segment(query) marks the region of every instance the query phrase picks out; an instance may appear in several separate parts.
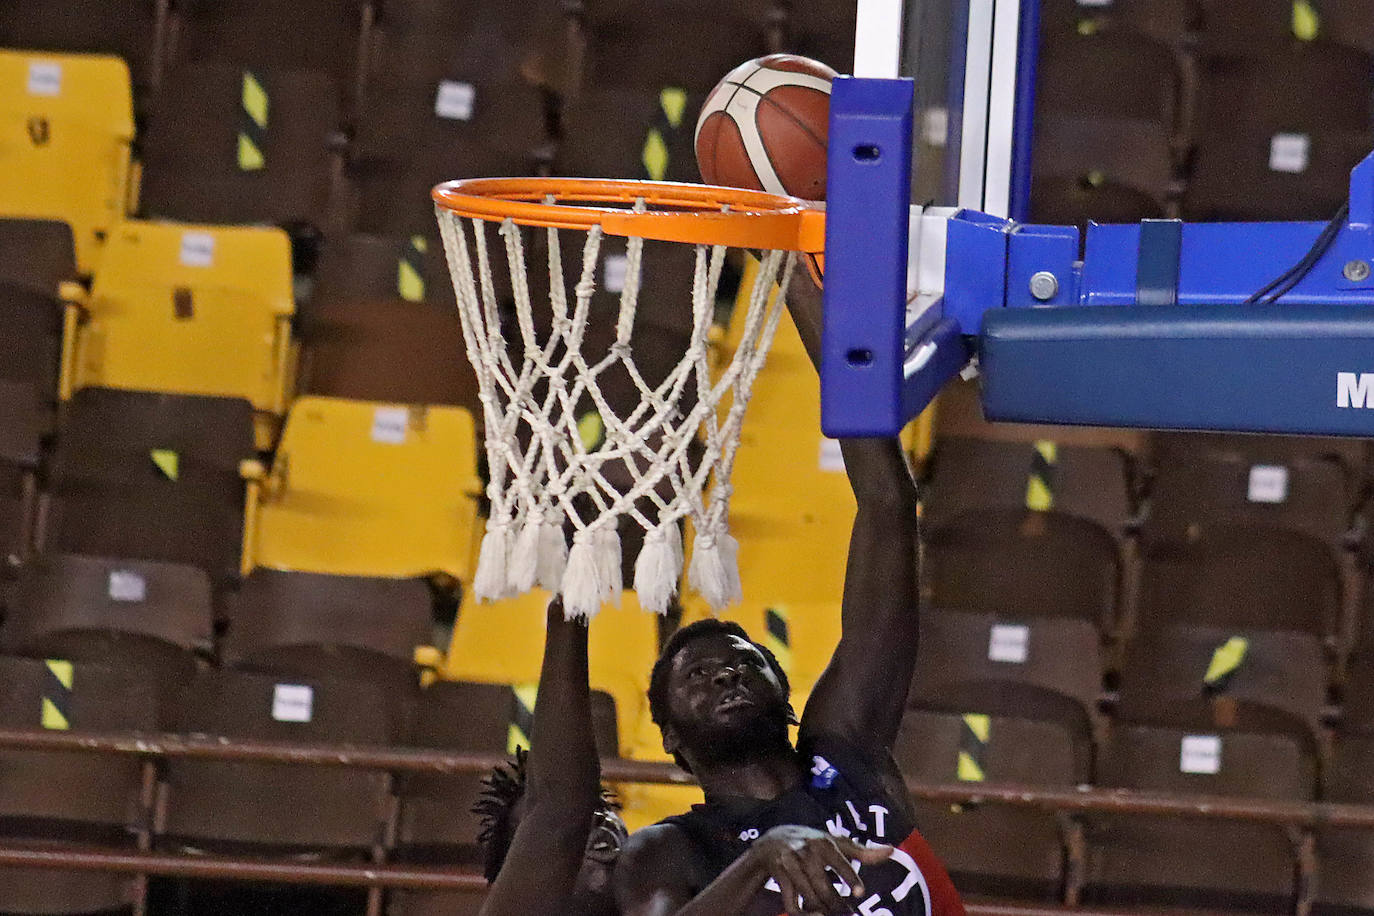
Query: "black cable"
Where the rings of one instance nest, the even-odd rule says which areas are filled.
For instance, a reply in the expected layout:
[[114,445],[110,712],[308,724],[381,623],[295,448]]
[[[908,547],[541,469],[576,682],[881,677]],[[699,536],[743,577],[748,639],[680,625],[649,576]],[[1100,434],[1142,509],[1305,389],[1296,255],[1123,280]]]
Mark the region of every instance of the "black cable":
[[1349,205],[1347,201],[1323,229],[1307,253],[1296,263],[1282,274],[1246,299],[1243,304],[1252,305],[1261,303],[1272,304],[1288,293],[1309,274],[1314,267],[1327,252],[1344,225],[1349,213]]

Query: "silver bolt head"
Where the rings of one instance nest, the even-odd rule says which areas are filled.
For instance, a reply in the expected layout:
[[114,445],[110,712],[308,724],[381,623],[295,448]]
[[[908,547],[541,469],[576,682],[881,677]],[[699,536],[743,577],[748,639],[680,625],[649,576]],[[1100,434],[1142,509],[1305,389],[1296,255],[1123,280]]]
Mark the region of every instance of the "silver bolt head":
[[1364,260],[1357,259],[1347,262],[1344,266],[1343,271],[1343,275],[1348,281],[1355,282],[1360,282],[1368,278],[1371,272],[1371,266],[1369,262]]
[[1038,301],[1044,302],[1052,299],[1059,292],[1059,283],[1056,276],[1048,271],[1039,271],[1031,276],[1029,283],[1030,294]]

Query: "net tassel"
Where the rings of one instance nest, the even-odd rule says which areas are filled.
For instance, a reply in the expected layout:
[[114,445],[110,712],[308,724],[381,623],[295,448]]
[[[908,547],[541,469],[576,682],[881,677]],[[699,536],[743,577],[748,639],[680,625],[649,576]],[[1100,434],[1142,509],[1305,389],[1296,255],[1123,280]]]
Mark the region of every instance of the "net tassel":
[[682,549],[681,534],[676,522],[670,522],[658,526],[647,533],[635,567],[634,584],[641,605],[644,609],[660,614],[666,614],[671,600],[677,592],[682,566]]
[[600,574],[604,590],[602,601],[610,603],[617,607],[621,607],[623,585],[622,544],[617,530],[613,525],[605,527],[597,536],[597,561],[600,566]]
[[551,591],[557,591],[561,586],[565,571],[568,564],[569,552],[561,523],[561,516],[555,511],[545,516],[539,528],[538,544],[537,573],[536,578],[539,586]]
[[600,610],[607,588],[602,580],[603,564],[598,561],[598,534],[590,529],[582,529],[574,538],[561,584],[566,619],[578,618],[588,620]]
[[523,594],[535,586],[538,572],[543,524],[542,515],[532,514],[524,520],[509,555],[507,577],[510,587],[514,592]]
[[713,610],[719,610],[742,599],[742,593],[737,562],[738,542],[723,530],[717,533],[701,532],[694,540],[692,561],[689,570],[689,584],[708,601]]
[[473,589],[478,600],[485,601],[495,600],[504,597],[508,592],[507,564],[511,538],[508,523],[495,523],[488,526],[481,545],[478,565],[473,582]]

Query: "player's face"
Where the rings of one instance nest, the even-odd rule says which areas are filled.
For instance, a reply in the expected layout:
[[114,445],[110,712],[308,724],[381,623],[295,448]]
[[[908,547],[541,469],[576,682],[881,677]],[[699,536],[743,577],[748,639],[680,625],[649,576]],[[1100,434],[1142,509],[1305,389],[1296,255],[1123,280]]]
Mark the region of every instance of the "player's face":
[[762,653],[748,640],[730,634],[718,634],[693,640],[681,648],[673,660],[669,682],[670,727],[665,732],[665,740],[689,751],[710,746],[723,750],[733,745],[732,739],[760,738],[760,730],[776,731],[779,723],[785,737],[787,717],[787,701],[779,681]]

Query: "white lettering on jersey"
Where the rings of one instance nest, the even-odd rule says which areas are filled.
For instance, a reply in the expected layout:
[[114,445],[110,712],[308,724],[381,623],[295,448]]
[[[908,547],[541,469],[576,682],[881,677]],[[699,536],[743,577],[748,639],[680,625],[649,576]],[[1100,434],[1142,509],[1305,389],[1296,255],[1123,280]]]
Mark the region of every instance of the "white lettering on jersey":
[[857,830],[864,831],[868,830],[867,824],[861,819],[858,811],[855,807],[852,801],[846,799],[845,804]]
[[877,804],[869,806],[869,812],[873,815],[875,823],[874,834],[876,839],[884,839],[886,835],[886,831],[885,818],[889,812],[887,808]]
[[827,829],[831,836],[840,837],[851,837],[852,833],[843,823],[841,814],[837,814],[834,819],[828,820],[826,822]]

